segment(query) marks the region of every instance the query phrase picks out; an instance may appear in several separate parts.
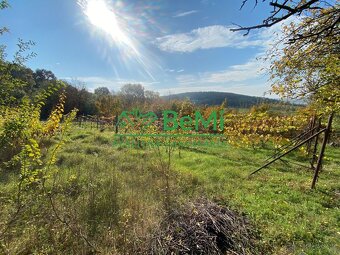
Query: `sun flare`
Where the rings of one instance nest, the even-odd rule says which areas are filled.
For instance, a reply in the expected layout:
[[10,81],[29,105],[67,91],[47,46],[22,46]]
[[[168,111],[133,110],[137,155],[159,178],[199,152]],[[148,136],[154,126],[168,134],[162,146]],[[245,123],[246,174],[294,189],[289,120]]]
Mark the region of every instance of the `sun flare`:
[[[147,52],[142,46],[139,41],[140,34],[141,30],[134,27],[138,22],[138,19],[131,15],[124,9],[124,5],[119,1],[99,0],[78,0],[78,3],[81,7],[84,14],[92,28],[91,31],[97,32],[99,31],[106,35],[109,42],[109,48],[117,48],[119,52],[117,60],[122,62],[127,66],[131,66],[131,63],[136,62],[141,66],[146,74],[154,80],[154,78],[151,73],[152,65],[149,60],[150,57],[146,57]],[[112,59],[113,57],[108,49],[105,57]]]
[[125,45],[137,53],[136,49],[133,44],[132,41],[124,30],[122,26],[117,19],[117,15],[115,10],[111,9],[105,0],[87,0],[83,5],[83,9],[84,13],[87,17],[92,25],[106,33],[114,42]]

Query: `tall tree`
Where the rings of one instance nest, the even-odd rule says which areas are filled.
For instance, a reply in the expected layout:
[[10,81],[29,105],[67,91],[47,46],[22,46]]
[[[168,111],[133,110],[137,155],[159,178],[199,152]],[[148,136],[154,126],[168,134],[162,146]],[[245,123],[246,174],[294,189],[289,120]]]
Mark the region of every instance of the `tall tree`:
[[128,107],[137,106],[145,102],[145,96],[144,87],[140,84],[125,84],[121,89],[119,94],[122,98],[125,107]]
[[[284,21],[293,16],[299,16],[299,22],[289,24],[283,27],[284,34],[285,46],[281,49],[274,48],[274,52],[270,52],[269,57],[272,61],[271,68],[272,91],[283,97],[306,99],[310,100],[315,106],[324,111],[335,111],[339,110],[340,88],[339,68],[340,64],[339,58],[340,30],[339,26],[340,20],[340,6],[338,1],[304,0],[295,1],[287,0],[265,0],[261,3],[268,3],[274,9],[263,22],[264,23],[252,26],[241,26],[231,30],[236,31],[244,30],[248,34],[251,30],[269,27]],[[250,1],[251,0],[243,0],[241,8]],[[255,7],[259,2],[255,0]]]
[[[338,111],[340,108],[340,58],[339,53],[340,37],[334,36],[325,38],[321,41],[311,41],[307,38],[301,39],[285,46],[283,50],[274,50],[274,54],[271,55],[272,63],[270,68],[272,84],[272,91],[277,94],[283,97],[301,99],[308,99],[319,111],[326,112]],[[303,34],[305,30],[309,30],[308,19],[299,24],[299,31]],[[292,30],[295,30],[295,24],[284,27],[285,34],[290,34]],[[279,54],[279,58],[275,57]]]
[[106,87],[99,87],[94,90],[94,94],[98,96],[106,96],[111,94],[110,90]]

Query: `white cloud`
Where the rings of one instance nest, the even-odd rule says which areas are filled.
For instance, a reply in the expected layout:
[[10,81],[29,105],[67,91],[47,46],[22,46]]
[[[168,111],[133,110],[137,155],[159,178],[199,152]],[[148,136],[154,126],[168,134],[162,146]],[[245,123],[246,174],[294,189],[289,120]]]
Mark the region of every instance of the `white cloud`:
[[[245,81],[258,78],[263,74],[263,69],[267,67],[270,64],[262,59],[253,58],[246,63],[237,65],[233,65],[223,70],[211,72],[207,72],[199,73],[195,75],[178,75],[176,79],[179,84],[186,85],[201,83],[206,84],[217,83],[238,82]],[[259,58],[263,55],[258,55]]]
[[[192,52],[199,49],[206,49],[220,47],[240,48],[253,47],[258,47],[257,54],[250,58],[244,63],[234,65],[215,71],[200,72],[195,74],[179,74],[175,77],[177,82],[177,86],[165,89],[159,92],[167,94],[170,90],[173,93],[193,91],[226,91],[244,94],[261,96],[270,90],[270,85],[265,74],[265,70],[269,68],[270,64],[269,60],[263,59],[267,52],[275,43],[276,48],[281,48],[283,42],[277,43],[279,38],[282,38],[281,23],[270,28],[253,32],[247,36],[243,36],[243,32],[231,32],[230,27],[220,26],[212,26],[196,29],[190,32],[165,36],[157,39],[157,42],[160,49],[170,52]],[[299,22],[295,19],[289,19],[284,23]],[[271,97],[276,97],[272,95],[265,95]]]
[[259,47],[263,51],[270,48],[273,44],[278,42],[279,38],[283,38],[282,30],[282,26],[292,23],[298,23],[301,21],[301,17],[290,17],[290,18],[281,23],[276,24],[273,26],[265,29],[252,31],[246,36],[244,36],[244,31],[240,31],[232,32],[230,29],[235,27],[229,26],[216,25],[210,26],[202,27],[189,31],[191,32],[172,34],[156,38],[155,44],[163,51],[172,52],[192,52],[201,49],[219,48],[222,47],[236,48]]
[[[260,58],[264,55],[259,53],[256,57],[252,58],[244,64],[233,65],[225,69],[216,71],[203,72],[195,74],[180,74],[176,76],[177,86],[158,91],[162,94],[175,93],[197,91],[220,91],[238,93],[248,95],[262,96],[270,90],[270,85],[266,80],[264,69],[268,68],[270,63]],[[272,97],[274,96],[266,95]]]
[[187,33],[182,33],[174,34],[156,38],[156,43],[159,48],[164,51],[173,52],[192,52],[199,49],[206,49],[223,47],[238,48],[243,48],[251,46],[263,46],[264,38],[256,36],[249,36],[245,37],[241,32],[234,32],[230,31],[231,27],[227,26],[215,25],[214,26],[200,27],[202,28],[195,29]]
[[164,71],[172,73],[176,72],[179,73],[184,72],[184,69],[174,70],[176,69],[164,69]]
[[183,12],[177,14],[173,16],[175,18],[187,16],[198,12],[197,10],[193,10],[189,11]]

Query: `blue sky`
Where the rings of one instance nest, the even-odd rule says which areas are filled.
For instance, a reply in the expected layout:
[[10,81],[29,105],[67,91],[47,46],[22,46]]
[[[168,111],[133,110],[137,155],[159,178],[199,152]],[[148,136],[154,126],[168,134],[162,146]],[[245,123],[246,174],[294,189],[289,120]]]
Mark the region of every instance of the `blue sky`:
[[[127,1],[91,0],[9,0],[11,7],[0,13],[0,25],[8,27],[11,32],[0,37],[0,44],[6,44],[8,56],[14,55],[18,38],[35,41],[33,51],[38,55],[26,64],[33,69],[42,68],[52,70],[59,79],[83,82],[90,91],[99,86],[106,86],[117,92],[124,83],[141,83],[148,89],[158,91],[163,95],[189,91],[222,91],[261,96],[270,89],[267,77],[260,69],[268,66],[268,62],[256,59],[262,56],[274,41],[273,34],[278,28],[256,31],[245,37],[242,32],[230,32],[231,24],[252,25],[261,21],[269,11],[267,4],[261,4],[254,9],[252,1],[240,12],[241,1],[237,0],[220,1],[196,0],[161,0],[155,1],[131,0]],[[103,10],[104,5],[108,10]]]

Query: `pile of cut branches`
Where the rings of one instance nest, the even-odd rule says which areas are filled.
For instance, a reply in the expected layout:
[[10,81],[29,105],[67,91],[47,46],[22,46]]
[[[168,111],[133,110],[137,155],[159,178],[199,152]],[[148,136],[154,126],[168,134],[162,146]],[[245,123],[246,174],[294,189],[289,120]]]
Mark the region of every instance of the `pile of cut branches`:
[[255,244],[256,237],[255,233],[245,217],[236,212],[205,199],[201,199],[173,212],[163,220],[159,227],[152,235],[149,254],[235,254],[239,255],[248,254],[256,254]]

